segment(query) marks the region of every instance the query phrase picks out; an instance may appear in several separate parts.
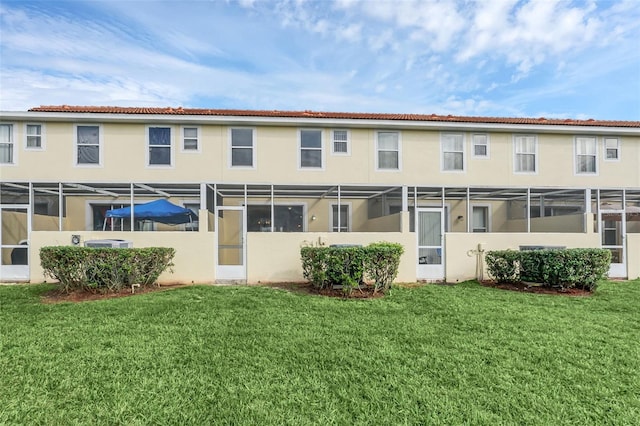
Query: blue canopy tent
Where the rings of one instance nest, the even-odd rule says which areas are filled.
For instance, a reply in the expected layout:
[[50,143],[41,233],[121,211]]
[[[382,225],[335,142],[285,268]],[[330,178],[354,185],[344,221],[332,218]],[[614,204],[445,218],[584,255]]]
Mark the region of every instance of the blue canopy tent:
[[[158,200],[142,204],[135,204],[133,211],[133,219],[143,221],[148,220],[165,224],[174,225],[187,223],[191,223],[198,219],[196,214],[192,210],[175,205],[164,199]],[[105,216],[105,221],[102,229],[106,230],[106,223],[108,218],[119,218],[126,219],[131,218],[131,207],[123,207],[123,208],[107,210]]]

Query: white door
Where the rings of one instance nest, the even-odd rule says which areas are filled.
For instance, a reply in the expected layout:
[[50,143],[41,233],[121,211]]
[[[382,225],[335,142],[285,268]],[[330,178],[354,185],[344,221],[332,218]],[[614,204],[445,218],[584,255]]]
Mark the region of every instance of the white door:
[[216,210],[217,224],[216,231],[217,257],[216,262],[216,280],[226,280],[241,281],[246,280],[246,217],[244,207],[218,207]]
[[444,279],[444,252],[443,248],[444,224],[444,211],[440,208],[421,208],[417,210],[415,227],[417,236],[417,279],[440,280]]
[[0,251],[1,255],[0,268],[0,281],[8,282],[13,281],[29,281],[30,277],[29,266],[29,239],[31,228],[31,224],[30,209],[28,205],[0,205]]
[[626,260],[626,243],[625,239],[626,233],[626,222],[624,212],[619,210],[602,210],[601,217],[601,247],[610,250],[612,255],[611,263],[609,273],[609,277],[614,278],[627,278]]

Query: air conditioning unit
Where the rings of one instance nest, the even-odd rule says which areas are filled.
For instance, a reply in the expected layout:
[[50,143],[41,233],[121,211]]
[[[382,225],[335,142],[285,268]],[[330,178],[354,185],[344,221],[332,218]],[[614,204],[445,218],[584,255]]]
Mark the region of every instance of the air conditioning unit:
[[96,248],[133,248],[133,243],[132,241],[117,239],[102,239],[100,240],[89,240],[84,243],[85,247]]

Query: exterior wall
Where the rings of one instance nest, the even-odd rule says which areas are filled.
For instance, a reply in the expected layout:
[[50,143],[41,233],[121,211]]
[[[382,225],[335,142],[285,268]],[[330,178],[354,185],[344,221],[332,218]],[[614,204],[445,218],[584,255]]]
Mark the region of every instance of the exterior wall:
[[[361,232],[401,232],[402,230],[403,217],[402,213],[397,213],[395,214],[389,215],[367,220],[359,230]],[[407,217],[408,220],[408,214]]]
[[[477,278],[476,270],[478,256],[472,252],[477,249],[480,244],[485,251],[511,249],[518,250],[520,245],[545,245],[564,246],[568,248],[577,248],[600,247],[599,234],[595,233],[485,233],[481,234],[447,233],[445,237],[445,251],[446,255],[445,276],[447,282],[457,282]],[[484,264],[485,278],[487,278],[487,272],[486,264]]]
[[215,233],[199,232],[168,232],[164,233],[146,232],[43,232],[31,232],[30,251],[30,266],[31,282],[41,282],[45,280],[39,260],[39,248],[47,246],[70,245],[72,235],[79,234],[83,243],[87,240],[98,239],[121,239],[133,241],[134,248],[153,247],[163,246],[175,248],[176,252],[174,259],[174,273],[165,272],[159,278],[159,283],[210,283],[214,281],[215,273],[214,259],[215,251]]
[[640,234],[627,234],[626,243],[627,241],[627,263],[628,279],[636,279],[640,278]]
[[306,245],[357,244],[365,245],[382,240],[402,244],[405,250],[401,260],[396,282],[414,282],[416,274],[416,249],[415,234],[411,233],[389,232],[382,235],[375,233],[250,233],[247,237],[248,282],[252,283],[263,282],[293,282],[304,281],[300,257],[300,248]]
[[[404,232],[370,233],[256,233],[247,234],[247,282],[303,281],[299,250],[303,245],[360,244],[365,245],[383,240],[403,244],[405,251],[401,260],[397,282],[412,282],[416,280],[416,248],[415,233]],[[134,247],[168,246],[176,249],[174,273],[163,273],[159,279],[159,283],[210,283],[215,281],[216,234],[212,232],[177,232],[165,233],[143,232],[56,232],[40,231],[31,233],[30,262],[31,282],[41,282],[45,280],[39,261],[39,249],[44,246],[57,245],[69,245],[73,234],[80,234],[82,240],[113,238],[133,241]],[[520,245],[556,245],[570,247],[599,247],[599,235],[594,233],[585,234],[575,233],[519,233],[515,234],[495,233],[474,234],[458,233],[446,233],[445,238],[446,261],[445,272],[447,282],[456,282],[476,278],[477,257],[473,252],[481,243],[484,250],[518,249]],[[630,279],[640,277],[640,234],[629,234],[627,238],[628,274]]]
[[[561,232],[570,233],[580,233],[584,232],[585,214],[576,214],[574,215],[569,215],[553,216],[533,218],[530,219],[530,228],[532,233],[541,233],[545,232],[552,233],[557,233]],[[521,232],[522,229],[526,231],[527,223],[526,219],[516,219],[507,221],[507,229],[511,232]]]
[[74,122],[46,122],[46,146],[44,150],[24,150],[24,122],[13,121],[18,164],[2,167],[3,179],[21,181],[51,180],[54,163],[56,180],[83,182],[242,182],[287,184],[294,180],[298,183],[390,184],[467,186],[471,181],[474,185],[593,187],[640,187],[640,137],[631,135],[620,136],[620,161],[605,161],[602,136],[598,136],[598,173],[594,175],[575,175],[574,170],[574,134],[538,134],[538,172],[533,174],[514,174],[513,136],[517,131],[489,132],[489,159],[472,157],[471,132],[461,132],[465,139],[465,172],[441,172],[440,131],[431,130],[401,130],[401,171],[375,171],[375,147],[376,131],[385,129],[351,129],[351,155],[332,155],[330,134],[333,127],[323,127],[324,161],[322,170],[299,170],[298,165],[298,127],[259,126],[255,128],[256,168],[229,168],[229,125],[187,124],[200,127],[200,152],[182,152],[181,128],[176,119],[173,123],[152,125],[171,127],[173,140],[172,167],[147,166],[147,123],[86,122],[86,124],[100,124],[102,128],[102,165],[95,167],[75,167]]

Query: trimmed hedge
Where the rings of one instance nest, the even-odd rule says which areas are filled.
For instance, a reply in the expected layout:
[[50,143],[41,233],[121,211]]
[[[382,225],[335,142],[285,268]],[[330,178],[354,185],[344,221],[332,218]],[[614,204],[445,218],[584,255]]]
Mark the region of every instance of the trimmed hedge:
[[373,281],[374,292],[380,291],[385,292],[389,289],[398,272],[400,258],[404,250],[400,244],[380,242],[371,244],[365,247],[354,246],[344,247],[301,247],[301,257],[304,278],[311,282],[314,287],[319,290],[332,287],[336,285],[340,285],[344,294],[349,295],[357,287],[364,283],[365,276]]
[[172,248],[158,247],[129,249],[93,248],[70,246],[52,246],[40,248],[41,265],[44,270],[45,276],[58,280],[64,292],[69,292],[77,289],[110,292],[116,292],[135,283],[145,287],[154,284],[161,273],[173,266],[172,261],[176,251]]
[[578,287],[591,291],[595,289],[599,280],[606,279],[611,259],[611,251],[604,249],[585,248],[584,249],[543,250],[521,251],[506,250],[502,251],[490,251],[485,255],[490,275],[499,282],[508,282],[525,281],[541,283],[550,286],[566,288]]

